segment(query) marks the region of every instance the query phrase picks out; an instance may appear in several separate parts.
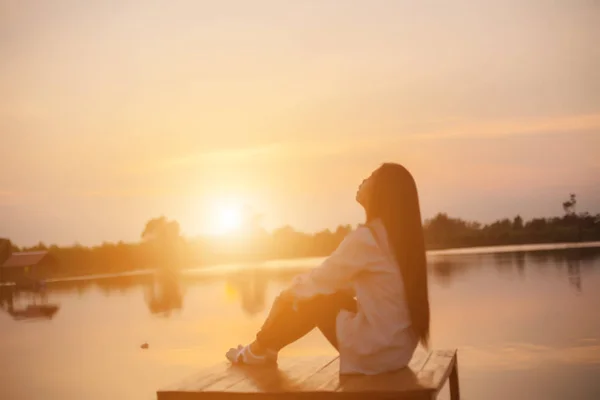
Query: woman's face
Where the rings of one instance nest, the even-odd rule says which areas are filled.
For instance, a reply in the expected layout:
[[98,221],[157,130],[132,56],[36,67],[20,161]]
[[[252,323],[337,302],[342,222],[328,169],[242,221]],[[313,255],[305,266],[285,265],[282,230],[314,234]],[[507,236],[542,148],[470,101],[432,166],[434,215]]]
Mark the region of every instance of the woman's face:
[[377,169],[371,173],[371,175],[362,181],[358,188],[356,195],[356,201],[360,204],[365,208],[367,207],[367,204],[373,190],[374,185],[375,181],[375,176]]

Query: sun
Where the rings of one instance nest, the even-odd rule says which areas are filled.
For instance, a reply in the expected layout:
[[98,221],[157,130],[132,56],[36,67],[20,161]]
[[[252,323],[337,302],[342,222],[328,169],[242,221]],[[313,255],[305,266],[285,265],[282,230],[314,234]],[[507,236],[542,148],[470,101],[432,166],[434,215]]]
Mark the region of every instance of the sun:
[[216,210],[216,213],[214,223],[214,229],[215,233],[220,234],[226,234],[234,232],[240,229],[242,224],[242,212],[241,208],[233,205],[219,205]]

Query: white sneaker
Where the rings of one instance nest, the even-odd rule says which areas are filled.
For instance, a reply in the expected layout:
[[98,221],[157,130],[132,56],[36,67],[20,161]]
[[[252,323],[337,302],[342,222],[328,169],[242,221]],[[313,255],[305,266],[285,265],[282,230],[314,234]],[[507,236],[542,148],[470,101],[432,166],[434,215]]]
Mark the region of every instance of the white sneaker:
[[247,346],[238,345],[238,348],[231,348],[226,352],[226,357],[230,362],[234,364],[257,365],[264,365],[277,363],[278,353],[271,350],[267,350],[267,353],[263,355],[257,355],[252,352],[249,345]]

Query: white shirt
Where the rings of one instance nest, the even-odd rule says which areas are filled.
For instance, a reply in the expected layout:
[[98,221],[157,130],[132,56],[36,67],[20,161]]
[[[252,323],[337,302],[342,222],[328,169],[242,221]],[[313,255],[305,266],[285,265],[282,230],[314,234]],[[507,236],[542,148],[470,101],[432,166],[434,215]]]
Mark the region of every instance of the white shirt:
[[418,343],[418,339],[413,331],[404,293],[403,279],[388,244],[386,229],[380,219],[369,223],[376,233],[376,240],[368,226],[361,226],[346,237],[333,254],[318,267],[296,278],[291,288],[299,299],[311,298],[319,294],[330,294],[343,290],[351,289],[355,294],[358,307],[357,313],[341,310],[337,317],[336,324],[338,344],[340,355],[340,374],[376,374],[395,370],[407,366]]

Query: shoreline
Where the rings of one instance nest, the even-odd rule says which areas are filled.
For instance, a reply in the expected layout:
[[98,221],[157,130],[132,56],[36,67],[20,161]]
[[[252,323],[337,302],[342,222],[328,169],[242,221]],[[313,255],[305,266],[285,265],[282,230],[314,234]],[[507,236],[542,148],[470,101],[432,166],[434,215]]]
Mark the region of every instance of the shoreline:
[[[434,250],[427,250],[427,256],[436,257],[466,255],[478,255],[483,254],[531,252],[598,248],[600,248],[600,240],[591,242],[528,244],[469,247]],[[273,269],[278,268],[310,268],[317,260],[324,259],[326,257],[308,257],[275,259],[260,261],[214,264],[181,269],[177,272],[186,275],[205,274],[231,272],[247,268]],[[43,281],[47,283],[75,281],[98,280],[120,277],[146,276],[156,274],[160,269],[139,269],[137,270],[115,273],[80,275],[68,276],[57,278],[50,278]],[[0,283],[0,286],[12,286],[12,283]]]

